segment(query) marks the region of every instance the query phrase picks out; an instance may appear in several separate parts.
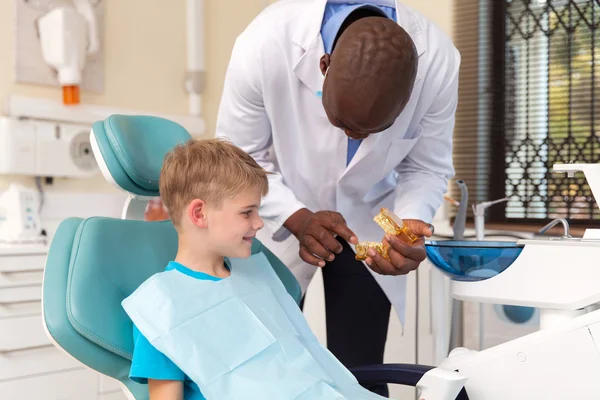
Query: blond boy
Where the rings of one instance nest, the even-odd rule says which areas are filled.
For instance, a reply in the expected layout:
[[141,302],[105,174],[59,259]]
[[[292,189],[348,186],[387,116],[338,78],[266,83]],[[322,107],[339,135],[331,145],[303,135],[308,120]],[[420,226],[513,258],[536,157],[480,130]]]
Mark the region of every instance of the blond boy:
[[[263,227],[263,222],[257,213],[261,200],[268,190],[267,173],[247,154],[237,147],[223,140],[213,139],[209,140],[191,140],[173,149],[165,158],[160,177],[160,194],[178,234],[179,243],[176,259],[167,265],[166,270],[176,270],[191,277],[202,280],[217,281],[229,276],[230,272],[226,263],[228,258],[246,258],[250,256],[252,243],[257,231]],[[150,400],[200,400],[205,399],[199,387],[167,357],[153,346],[134,325],[134,350],[130,375],[133,380],[142,383],[148,383]]]
[[179,236],[178,254],[164,271],[150,277],[121,303],[134,323],[134,351],[130,375],[133,380],[149,383],[150,400],[199,400],[203,399],[252,400],[380,400],[384,398],[363,388],[354,377],[315,337],[302,314],[264,254],[251,255],[252,240],[263,224],[258,212],[261,199],[268,191],[267,173],[248,155],[231,144],[217,140],[190,141],[174,150],[166,157],[161,173],[160,192]]

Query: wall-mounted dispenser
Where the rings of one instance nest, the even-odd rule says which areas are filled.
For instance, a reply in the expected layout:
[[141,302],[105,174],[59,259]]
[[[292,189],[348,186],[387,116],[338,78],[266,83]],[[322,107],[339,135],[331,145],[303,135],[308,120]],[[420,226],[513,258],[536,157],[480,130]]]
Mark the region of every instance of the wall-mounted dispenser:
[[88,54],[94,54],[99,48],[98,32],[96,28],[96,20],[92,6],[88,0],[73,0],[73,6],[67,4],[54,8],[37,20],[42,54],[45,62],[57,71],[58,78],[63,90],[63,103],[68,105],[80,103],[79,89],[82,81],[82,74]]

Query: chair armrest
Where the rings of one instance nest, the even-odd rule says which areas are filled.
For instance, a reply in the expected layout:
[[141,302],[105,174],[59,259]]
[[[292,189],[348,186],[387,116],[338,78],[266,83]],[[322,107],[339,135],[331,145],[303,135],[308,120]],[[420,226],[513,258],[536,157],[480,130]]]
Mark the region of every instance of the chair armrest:
[[[361,384],[381,384],[386,383],[393,384],[397,384],[416,387],[426,373],[436,368],[432,366],[413,364],[382,364],[380,365],[373,365],[354,368],[350,369],[352,373]],[[470,400],[463,386],[455,400]]]
[[383,364],[379,365],[373,365],[354,368],[350,370],[356,378],[362,384],[371,384],[386,383],[406,385],[414,387],[426,372],[434,368],[433,366],[410,364]]

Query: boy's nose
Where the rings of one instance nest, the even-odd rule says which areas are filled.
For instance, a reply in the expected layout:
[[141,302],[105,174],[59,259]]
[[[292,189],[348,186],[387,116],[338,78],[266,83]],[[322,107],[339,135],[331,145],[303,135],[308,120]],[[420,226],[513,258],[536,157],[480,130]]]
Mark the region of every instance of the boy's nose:
[[259,217],[256,222],[254,228],[257,231],[263,228],[264,227],[264,223],[260,217]]

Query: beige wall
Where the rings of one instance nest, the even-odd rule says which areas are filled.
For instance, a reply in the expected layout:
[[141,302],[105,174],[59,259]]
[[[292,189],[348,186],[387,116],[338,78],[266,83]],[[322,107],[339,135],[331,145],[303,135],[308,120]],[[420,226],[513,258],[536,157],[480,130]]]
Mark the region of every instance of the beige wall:
[[418,11],[428,17],[442,28],[447,33],[451,36],[452,22],[453,0],[400,0],[400,2]]
[[[105,90],[103,94],[81,93],[82,103],[95,104],[169,114],[186,114],[188,109],[187,97],[182,84],[186,66],[185,0],[106,0],[106,12],[104,42],[105,56]],[[207,125],[207,134],[212,136],[226,66],[234,39],[266,4],[266,0],[206,0],[206,53],[207,85],[204,97],[204,115]],[[60,100],[61,92],[56,88],[18,84],[14,82],[13,75],[14,53],[13,0],[0,0],[0,97],[0,101],[13,94],[55,99]],[[60,180],[50,189],[89,190],[111,190],[100,178],[89,180]],[[31,184],[33,180],[13,177],[0,177],[0,191],[4,188],[9,180]]]
[[[185,0],[128,0],[124,1],[106,0],[105,37],[105,90],[103,94],[82,93],[82,102],[130,108],[159,113],[182,114],[187,113],[187,98],[182,82],[186,66]],[[224,72],[235,37],[263,7],[266,2],[257,0],[233,0],[225,1],[209,0],[206,4],[206,62],[208,81],[205,96],[205,115],[210,133],[214,128],[214,118],[220,95]],[[13,80],[13,66],[14,60],[13,47],[14,35],[12,22],[13,10],[13,0],[0,1],[0,94],[1,98],[11,93],[59,99],[60,95],[59,89],[37,86],[16,84]],[[235,14],[228,10],[236,10]]]

